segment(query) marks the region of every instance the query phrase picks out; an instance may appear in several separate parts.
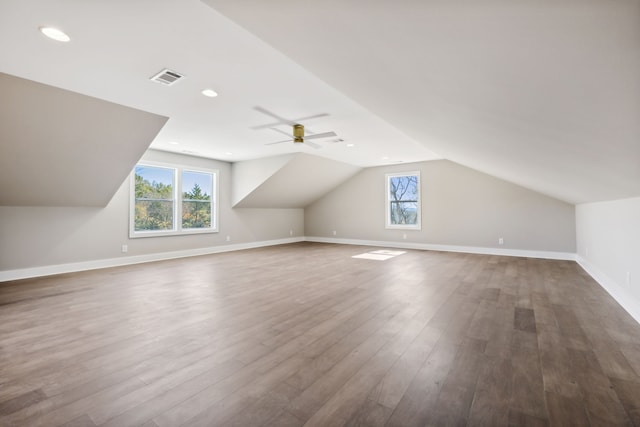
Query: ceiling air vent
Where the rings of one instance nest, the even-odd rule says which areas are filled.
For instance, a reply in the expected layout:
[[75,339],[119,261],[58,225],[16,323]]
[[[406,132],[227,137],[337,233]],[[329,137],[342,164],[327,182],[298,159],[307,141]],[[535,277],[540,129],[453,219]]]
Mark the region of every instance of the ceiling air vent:
[[173,84],[184,77],[184,76],[174,71],[168,69],[164,69],[149,79],[151,80],[168,86]]

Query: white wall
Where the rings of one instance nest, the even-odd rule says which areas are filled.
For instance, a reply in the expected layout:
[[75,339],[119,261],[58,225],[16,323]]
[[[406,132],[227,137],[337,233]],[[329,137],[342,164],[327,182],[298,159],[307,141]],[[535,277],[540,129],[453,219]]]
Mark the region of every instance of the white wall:
[[[433,161],[365,169],[342,185],[305,209],[305,236],[312,236],[334,238],[332,231],[336,231],[335,238],[411,243],[425,243],[439,245],[569,253],[575,253],[575,206],[445,160]],[[421,231],[399,230],[385,229],[385,174],[391,172],[406,172],[415,170],[421,171],[422,227]],[[498,240],[502,236],[505,245],[499,247]]]
[[[219,233],[177,236],[154,237],[129,239],[129,179],[125,180],[106,208],[28,207],[0,207],[0,272],[98,260],[132,257],[169,252],[182,251],[290,238],[290,230],[293,230],[293,237],[304,235],[304,215],[302,209],[231,209],[230,163],[150,150],[142,158],[147,160],[215,169],[219,169]],[[128,251],[125,255],[121,250],[123,244],[128,245]],[[231,236],[231,242],[226,242],[226,236]]]
[[233,207],[280,169],[294,157],[291,153],[286,155],[276,156],[238,162],[231,164],[232,207]]
[[640,322],[640,197],[628,199],[576,205],[577,254],[579,262],[622,306]]

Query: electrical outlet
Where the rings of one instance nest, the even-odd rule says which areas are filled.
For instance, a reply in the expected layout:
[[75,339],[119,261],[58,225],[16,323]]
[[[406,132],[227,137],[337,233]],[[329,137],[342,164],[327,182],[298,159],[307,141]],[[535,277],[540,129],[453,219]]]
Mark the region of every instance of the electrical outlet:
[[332,232],[332,236],[333,234],[335,236],[337,233],[336,229],[335,231],[334,229]]
[[403,239],[407,239],[407,235],[405,232],[403,235]]
[[230,242],[231,241],[231,237],[230,236],[226,236],[226,242]]
[[123,244],[121,248],[122,253],[127,253],[128,251],[128,245],[124,244]]
[[501,236],[498,240],[498,244],[500,245],[504,245],[504,240]]
[[293,236],[294,233],[292,229],[289,231],[290,236]]

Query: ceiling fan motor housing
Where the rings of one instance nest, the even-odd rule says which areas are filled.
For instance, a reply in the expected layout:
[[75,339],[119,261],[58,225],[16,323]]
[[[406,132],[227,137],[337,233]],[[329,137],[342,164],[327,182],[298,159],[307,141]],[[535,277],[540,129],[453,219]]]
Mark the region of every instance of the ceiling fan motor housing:
[[303,143],[304,141],[304,126],[300,124],[295,124],[294,126],[293,124],[293,129],[294,143]]

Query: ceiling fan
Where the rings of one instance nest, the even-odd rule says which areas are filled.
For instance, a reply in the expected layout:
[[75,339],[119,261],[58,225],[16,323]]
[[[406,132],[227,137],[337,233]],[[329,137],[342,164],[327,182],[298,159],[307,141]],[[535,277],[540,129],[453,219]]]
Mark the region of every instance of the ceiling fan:
[[300,122],[307,121],[313,119],[329,116],[329,113],[321,113],[303,117],[292,119],[288,119],[280,116],[264,108],[259,106],[255,106],[254,109],[259,112],[268,116],[277,121],[270,123],[251,127],[251,129],[258,130],[258,129],[275,128],[275,126],[284,125],[290,125],[292,126]]
[[[325,138],[337,136],[336,132],[326,132],[317,134],[305,135],[304,126],[300,124],[292,124],[292,136],[290,139],[264,144],[267,145],[271,145],[283,143],[288,142],[301,143],[305,143],[313,148],[318,149],[323,148],[319,145],[307,140]],[[287,133],[275,128],[272,129],[286,135],[288,135]]]

